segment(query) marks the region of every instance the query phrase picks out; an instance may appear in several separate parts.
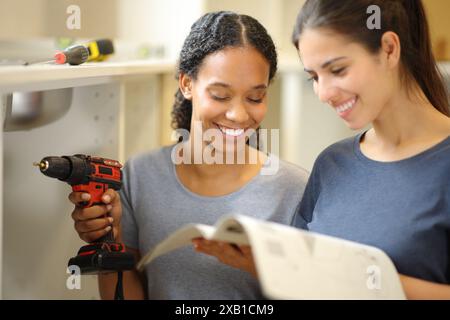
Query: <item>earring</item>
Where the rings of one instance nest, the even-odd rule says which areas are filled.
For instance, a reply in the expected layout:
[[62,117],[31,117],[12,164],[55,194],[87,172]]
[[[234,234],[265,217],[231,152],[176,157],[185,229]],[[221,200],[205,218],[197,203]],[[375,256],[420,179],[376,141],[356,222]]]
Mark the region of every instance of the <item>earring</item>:
[[186,97],[184,98],[190,100],[192,95],[191,96],[191,91],[187,89],[188,90],[184,90],[183,92],[183,96]]

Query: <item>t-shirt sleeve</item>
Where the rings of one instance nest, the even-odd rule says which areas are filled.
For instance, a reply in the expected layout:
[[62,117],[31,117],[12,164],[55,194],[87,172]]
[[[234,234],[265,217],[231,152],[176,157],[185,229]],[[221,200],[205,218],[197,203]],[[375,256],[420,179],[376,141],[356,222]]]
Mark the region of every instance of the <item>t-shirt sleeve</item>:
[[294,214],[291,224],[294,227],[306,230],[308,230],[308,224],[312,219],[313,214],[316,203],[320,190],[319,180],[318,175],[318,163],[316,162],[314,166],[306,186],[302,199],[298,205]]
[[130,168],[128,164],[123,168],[123,184],[122,188],[119,192],[121,198],[122,212],[121,224],[122,232],[122,236],[124,244],[128,247],[137,249],[139,248],[138,235],[138,230],[136,220],[135,220],[133,207],[131,202],[130,181]]

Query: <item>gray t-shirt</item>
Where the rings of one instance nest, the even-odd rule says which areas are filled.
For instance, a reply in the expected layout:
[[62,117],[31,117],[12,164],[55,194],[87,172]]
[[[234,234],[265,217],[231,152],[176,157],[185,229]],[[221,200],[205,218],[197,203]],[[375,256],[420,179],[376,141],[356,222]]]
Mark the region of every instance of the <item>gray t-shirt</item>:
[[380,162],[369,159],[360,150],[361,133],[355,137],[336,143],[325,150],[316,161],[302,201],[292,223],[297,227],[374,246],[384,250],[393,261],[398,271],[403,274],[439,283],[450,283],[450,137],[431,148],[417,155],[404,160],[392,162]]
[[[124,242],[129,247],[138,249],[142,256],[171,233],[187,223],[199,223],[213,225],[222,215],[231,213],[241,214],[285,224],[289,224],[303,193],[308,176],[306,171],[294,165],[280,160],[280,166],[276,175],[257,175],[242,188],[228,195],[215,197],[200,196],[191,192],[180,183],[176,174],[175,167],[171,160],[171,146],[137,156],[127,162],[124,168],[123,188],[120,192],[123,210],[122,225]],[[148,282],[148,295],[150,299],[263,299],[257,281],[247,273],[218,262],[216,258],[195,252],[192,246],[188,246],[160,257],[148,265],[145,270]]]

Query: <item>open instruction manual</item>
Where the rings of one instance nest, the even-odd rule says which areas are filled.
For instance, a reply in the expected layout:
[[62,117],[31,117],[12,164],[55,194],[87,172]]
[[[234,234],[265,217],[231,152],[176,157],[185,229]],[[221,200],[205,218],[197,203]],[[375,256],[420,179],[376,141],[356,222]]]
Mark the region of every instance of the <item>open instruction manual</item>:
[[198,224],[189,224],[177,230],[157,245],[147,254],[142,258],[138,265],[138,269],[142,270],[146,264],[158,257],[178,248],[192,244],[191,240],[200,237],[210,240],[215,240],[251,246],[260,284],[264,295],[270,299],[406,299],[404,294],[396,268],[388,256],[381,249],[341,239],[302,230],[289,226],[265,221],[242,215],[229,215],[222,218],[213,226]]

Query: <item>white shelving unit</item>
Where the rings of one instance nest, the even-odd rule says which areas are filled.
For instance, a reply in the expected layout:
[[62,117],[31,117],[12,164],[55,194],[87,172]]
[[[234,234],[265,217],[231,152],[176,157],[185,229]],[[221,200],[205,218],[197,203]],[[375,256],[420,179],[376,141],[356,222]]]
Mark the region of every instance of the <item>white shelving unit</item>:
[[133,77],[144,76],[155,74],[168,73],[174,71],[175,65],[173,61],[164,60],[162,61],[142,61],[120,62],[87,63],[77,66],[47,64],[24,66],[10,66],[0,67],[0,92],[30,91],[47,90],[68,87],[74,87],[99,84],[122,80],[126,80]]

